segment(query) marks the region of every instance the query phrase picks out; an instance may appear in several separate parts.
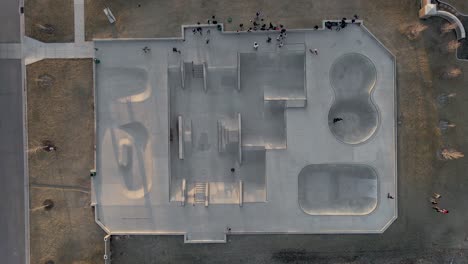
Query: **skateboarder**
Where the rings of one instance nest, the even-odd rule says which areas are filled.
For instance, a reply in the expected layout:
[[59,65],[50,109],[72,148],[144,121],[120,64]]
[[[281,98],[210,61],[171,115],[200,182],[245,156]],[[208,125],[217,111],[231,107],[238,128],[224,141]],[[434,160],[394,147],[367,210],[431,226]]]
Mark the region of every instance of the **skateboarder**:
[[260,45],[256,42],[255,41],[253,46],[255,50],[257,50],[259,46]]
[[334,124],[338,122],[344,120],[341,118],[334,118],[333,121]]

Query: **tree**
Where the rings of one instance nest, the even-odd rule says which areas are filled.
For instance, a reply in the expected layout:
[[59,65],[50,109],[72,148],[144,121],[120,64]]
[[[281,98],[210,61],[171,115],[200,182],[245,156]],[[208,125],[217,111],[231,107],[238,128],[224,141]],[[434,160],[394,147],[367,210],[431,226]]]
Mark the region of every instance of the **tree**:
[[451,67],[449,67],[442,72],[441,77],[444,79],[453,79],[459,77],[462,73],[462,72],[461,68],[453,66]]
[[418,23],[416,24],[410,25],[400,30],[403,34],[407,36],[408,39],[413,40],[417,39],[423,31],[427,29],[427,26],[426,26],[422,24]]
[[55,28],[52,25],[48,24],[36,24],[36,28],[37,26],[39,30],[44,33],[49,34],[53,34],[55,32]]
[[441,32],[444,34],[449,32],[455,29],[456,29],[457,25],[454,23],[445,23],[441,28]]
[[55,81],[54,77],[48,74],[42,74],[36,79],[36,83],[37,83],[39,87],[43,88],[47,88],[51,87],[54,83]]
[[440,151],[440,155],[442,159],[446,160],[450,160],[457,159],[464,157],[464,155],[463,153],[452,148],[442,148]]

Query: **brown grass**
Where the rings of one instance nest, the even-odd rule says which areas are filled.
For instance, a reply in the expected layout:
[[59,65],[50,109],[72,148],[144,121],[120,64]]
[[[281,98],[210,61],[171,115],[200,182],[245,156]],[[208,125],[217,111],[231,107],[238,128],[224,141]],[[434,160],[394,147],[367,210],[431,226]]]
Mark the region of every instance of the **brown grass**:
[[[39,208],[45,199],[52,199],[56,205],[49,211],[39,209],[30,211],[31,249],[31,263],[44,263],[51,258],[56,263],[102,263],[103,245],[102,241],[103,231],[95,224],[90,202],[90,185],[89,170],[94,167],[94,127],[92,59],[78,59],[74,60],[44,60],[27,66],[27,100],[28,150],[30,185],[30,208]],[[36,150],[48,139],[59,149],[48,152],[41,150]],[[35,80],[45,74],[52,76],[54,80],[50,86],[44,86]]]
[[[28,149],[34,149],[41,145],[44,140],[51,140],[59,149],[54,152],[39,152],[29,157],[30,167],[30,177],[39,182],[73,185],[89,186],[88,171],[93,167],[94,129],[92,71],[92,62],[90,58],[83,60],[44,60],[28,66],[27,71],[28,82],[28,130],[29,136]],[[55,79],[51,87],[42,87],[34,80],[44,74],[49,74]],[[53,172],[66,170],[74,177],[58,177]]]
[[[74,17],[73,0],[27,0],[25,3],[25,34],[30,37],[34,38],[43,42],[74,42]],[[51,25],[54,29],[52,33],[48,33],[41,30],[41,26]]]

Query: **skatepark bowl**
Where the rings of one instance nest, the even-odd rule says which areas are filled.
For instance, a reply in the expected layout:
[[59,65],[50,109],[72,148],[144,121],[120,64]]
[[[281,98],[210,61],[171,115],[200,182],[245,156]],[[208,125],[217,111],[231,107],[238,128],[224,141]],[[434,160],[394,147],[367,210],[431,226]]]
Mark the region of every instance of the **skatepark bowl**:
[[376,208],[378,191],[377,173],[372,167],[361,164],[312,164],[304,167],[299,174],[298,185],[298,193],[299,205],[304,212],[310,215],[366,215],[372,212]]
[[374,88],[376,81],[376,69],[372,61],[365,56],[357,53],[348,53],[337,58],[331,67],[330,72],[330,80],[335,96],[334,102],[330,109],[328,116],[328,121],[330,129],[334,136],[340,141],[349,144],[359,144],[368,140],[375,132],[378,126],[378,112],[376,106],[372,103],[371,94]]

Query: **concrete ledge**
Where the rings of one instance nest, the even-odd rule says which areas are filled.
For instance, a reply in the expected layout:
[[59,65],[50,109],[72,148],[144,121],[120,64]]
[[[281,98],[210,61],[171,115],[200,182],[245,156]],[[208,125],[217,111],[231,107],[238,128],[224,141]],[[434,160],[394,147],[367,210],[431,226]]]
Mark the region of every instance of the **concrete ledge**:
[[192,233],[186,233],[184,236],[184,242],[187,243],[226,243],[226,234],[224,233],[202,232],[204,233],[198,232],[194,232]]
[[424,19],[435,16],[440,17],[446,20],[451,23],[454,23],[458,26],[455,28],[457,39],[457,40],[461,40],[466,38],[466,31],[464,27],[462,22],[453,14],[449,12],[437,9],[437,5],[436,4],[432,4],[430,0],[422,0],[421,3],[421,8],[419,11],[419,18]]

